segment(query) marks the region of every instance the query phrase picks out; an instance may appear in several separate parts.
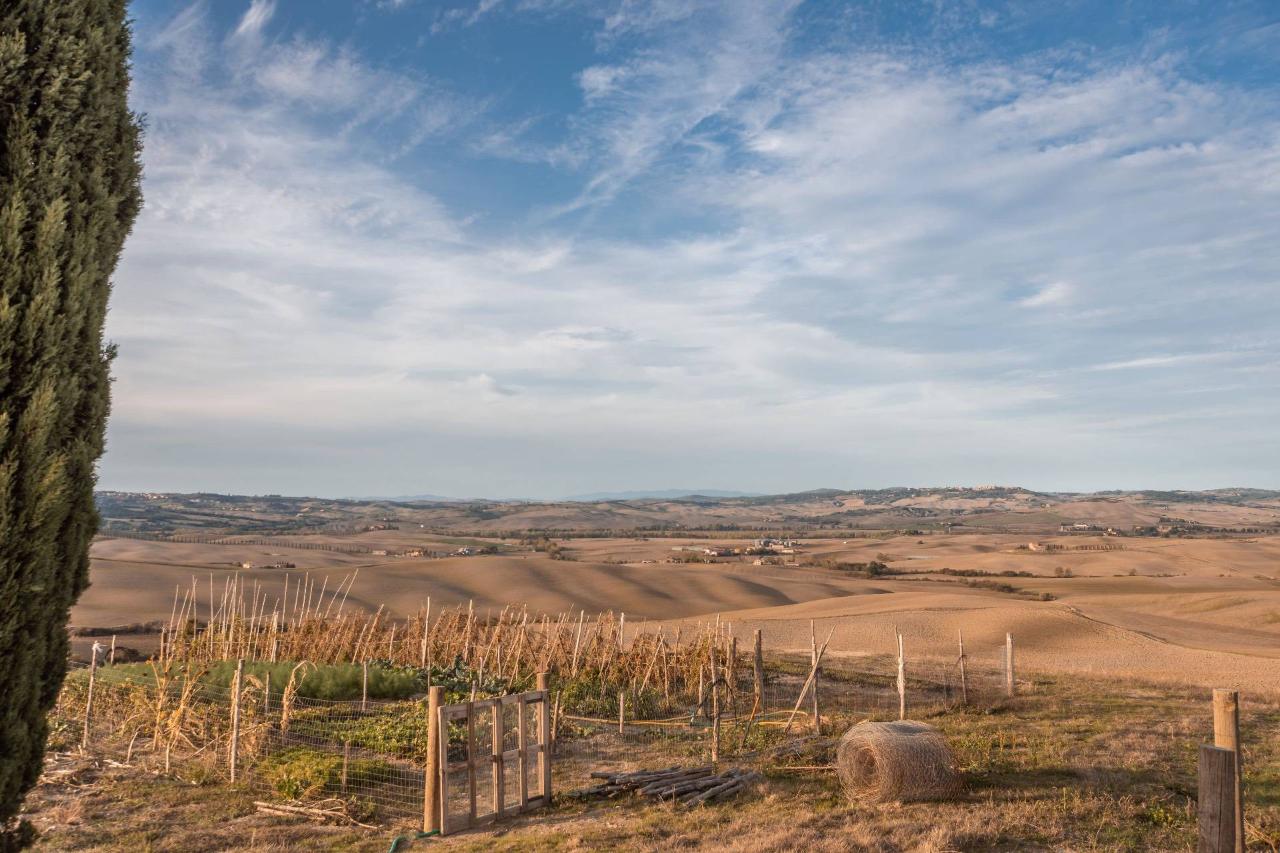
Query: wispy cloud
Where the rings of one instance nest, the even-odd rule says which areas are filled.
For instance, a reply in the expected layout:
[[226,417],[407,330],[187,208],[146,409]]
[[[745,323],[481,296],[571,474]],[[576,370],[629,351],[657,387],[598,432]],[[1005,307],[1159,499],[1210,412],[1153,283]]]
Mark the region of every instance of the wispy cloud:
[[1069,282],[1057,281],[1045,285],[1033,294],[1018,301],[1020,305],[1027,308],[1038,308],[1062,305],[1070,301],[1074,291],[1073,287]]
[[1225,352],[1214,352],[1212,353],[1194,353],[1188,354],[1151,356],[1099,364],[1091,366],[1090,370],[1105,371],[1141,369],[1180,366],[1200,363],[1221,361],[1239,356],[1239,353]]
[[275,0],[251,0],[250,5],[242,17],[233,34],[234,38],[245,40],[253,39],[258,37],[275,12]]
[[[580,87],[574,111],[556,116],[490,108],[415,70],[373,62],[349,42],[285,32],[260,51],[223,54],[203,6],[153,27],[148,58],[172,56],[167,73],[139,74],[138,105],[149,113],[146,202],[119,274],[109,331],[122,347],[105,485],[314,491],[550,494],[593,489],[592,470],[645,487],[688,478],[759,490],[824,483],[1023,480],[1073,458],[1043,478],[1079,486],[1158,474],[1169,447],[1198,448],[1197,463],[1240,480],[1280,450],[1266,424],[1280,414],[1275,390],[1239,397],[1240,382],[1265,390],[1279,383],[1280,115],[1272,96],[1185,74],[1178,58],[1155,50],[1144,60],[1043,56],[950,63],[916,50],[797,47],[790,3],[621,3],[588,11],[598,53],[563,82]],[[449,202],[468,173],[505,157],[561,192],[531,196],[511,227],[479,227]],[[264,41],[273,6],[254,1],[236,26]],[[488,7],[472,25],[540,12],[528,3]],[[1184,418],[1187,388],[1202,389],[1198,419]],[[429,140],[448,140],[421,163],[408,156]],[[1215,449],[1251,446],[1252,459]]]

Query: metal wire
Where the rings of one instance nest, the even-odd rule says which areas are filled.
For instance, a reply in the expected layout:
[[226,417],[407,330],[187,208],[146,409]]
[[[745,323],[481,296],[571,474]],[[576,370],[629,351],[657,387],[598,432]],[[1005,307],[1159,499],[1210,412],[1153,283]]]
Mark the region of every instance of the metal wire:
[[[393,823],[416,819],[422,812],[427,745],[426,699],[341,701],[297,696],[245,674],[240,685],[236,781],[271,798],[302,800],[341,798],[358,818]],[[230,781],[233,688],[184,677],[107,665],[96,668],[88,746],[91,752],[171,771]],[[599,696],[590,707],[576,706],[553,688],[555,727],[553,786],[558,793],[588,785],[591,771],[699,764],[710,759],[712,736],[708,703],[699,706],[695,695],[677,692],[648,713],[635,717],[624,708],[623,722],[601,716]],[[769,661],[760,705],[754,699],[751,666],[736,665],[733,678],[722,686],[720,757],[745,760],[762,750],[800,742],[813,734],[811,696],[797,702],[808,672],[808,662]],[[905,668],[908,717],[919,719],[961,710],[965,697],[970,707],[988,707],[1004,699],[1004,648],[977,650],[966,659],[963,691],[958,660],[907,660]],[[880,655],[826,666],[818,684],[819,709],[829,732],[860,719],[896,719],[899,709],[896,658]],[[55,748],[78,742],[86,710],[88,680],[82,670],[69,676],[51,719]],[[451,809],[465,809],[456,798],[469,796],[465,765],[450,761]],[[487,759],[477,777],[477,800],[488,808],[495,798],[493,771]],[[491,754],[492,718],[481,717],[476,733],[479,756]],[[504,719],[504,749],[515,747],[515,722]],[[506,767],[504,791],[518,790],[514,767]]]

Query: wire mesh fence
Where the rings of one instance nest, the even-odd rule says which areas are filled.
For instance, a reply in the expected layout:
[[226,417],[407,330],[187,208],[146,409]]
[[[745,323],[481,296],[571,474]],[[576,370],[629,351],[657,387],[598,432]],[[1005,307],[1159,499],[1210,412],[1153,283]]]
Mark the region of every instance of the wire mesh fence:
[[[340,800],[347,815],[363,822],[414,824],[423,816],[429,721],[428,704],[421,692],[402,699],[327,699],[300,695],[296,679],[270,676],[275,670],[251,665],[232,677],[220,670],[184,669],[154,664],[96,665],[92,674],[82,669],[69,676],[52,719],[55,748],[75,748],[168,772],[247,785],[266,799],[293,801]],[[1008,647],[980,648],[953,659],[869,656],[824,662],[814,680],[809,656],[765,659],[759,688],[750,655],[727,655],[721,667],[668,690],[634,678],[613,696],[582,688],[581,682],[552,674],[550,700],[553,745],[552,790],[562,792],[588,786],[591,772],[700,764],[712,759],[749,762],[814,736],[816,712],[825,735],[835,735],[859,719],[925,718],[1004,702],[1008,689]],[[450,737],[447,767],[450,808],[464,808],[472,796],[496,813],[503,807],[498,798],[520,789],[517,767],[486,767],[472,773]],[[495,750],[493,721],[480,715],[475,748],[485,756]],[[513,748],[520,725],[504,713],[502,751]]]
[[83,669],[69,676],[54,714],[54,746],[83,748],[96,754],[206,781],[236,781],[275,799],[306,801],[341,799],[354,819],[392,821],[422,815],[427,717],[425,704],[417,701],[333,701],[291,695],[289,689],[275,690],[252,675],[229,687],[182,676],[169,678],[157,667],[150,674],[103,665],[93,675],[91,704],[88,672]]

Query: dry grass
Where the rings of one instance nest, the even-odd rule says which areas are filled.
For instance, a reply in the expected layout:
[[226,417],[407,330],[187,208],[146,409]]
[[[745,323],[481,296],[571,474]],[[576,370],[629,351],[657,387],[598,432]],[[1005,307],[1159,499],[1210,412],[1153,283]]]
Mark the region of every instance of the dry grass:
[[[679,848],[740,851],[809,850],[926,851],[969,850],[1191,850],[1194,838],[1194,764],[1197,745],[1212,738],[1208,691],[1064,677],[1036,679],[1014,703],[995,711],[939,715],[929,721],[948,738],[967,781],[965,791],[953,801],[899,805],[852,804],[841,794],[835,775],[770,769],[760,795],[709,808],[681,809],[627,798],[598,804],[561,800],[553,811],[525,816],[489,830],[406,847],[411,850],[441,845],[460,850],[669,850]],[[249,794],[222,786],[200,785],[124,770],[110,770],[89,779],[49,781],[32,798],[33,819],[46,832],[39,849],[120,851],[159,850],[386,850],[394,829],[379,834],[287,824],[252,813]],[[1251,850],[1275,850],[1280,843],[1280,748],[1271,736],[1280,720],[1280,706],[1243,697],[1243,729]]]
[[45,777],[27,800],[28,815],[42,835],[33,849],[48,851],[114,851],[121,853],[148,853],[152,851],[182,851],[186,853],[214,853],[218,851],[384,851],[388,843],[381,835],[361,830],[280,819],[259,814],[252,805],[253,795],[244,789],[204,783],[199,779],[155,775],[130,767],[111,767],[87,758],[52,757],[47,765]]

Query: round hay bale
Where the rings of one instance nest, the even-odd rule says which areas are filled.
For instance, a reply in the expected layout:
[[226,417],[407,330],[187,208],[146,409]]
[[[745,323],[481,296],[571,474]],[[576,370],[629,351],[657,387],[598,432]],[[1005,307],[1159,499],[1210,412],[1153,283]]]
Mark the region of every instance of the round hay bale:
[[837,748],[836,765],[846,795],[854,800],[881,802],[905,802],[944,799],[955,795],[960,790],[960,778],[953,753],[940,733],[928,724],[912,721],[863,722],[850,729],[842,738]]

